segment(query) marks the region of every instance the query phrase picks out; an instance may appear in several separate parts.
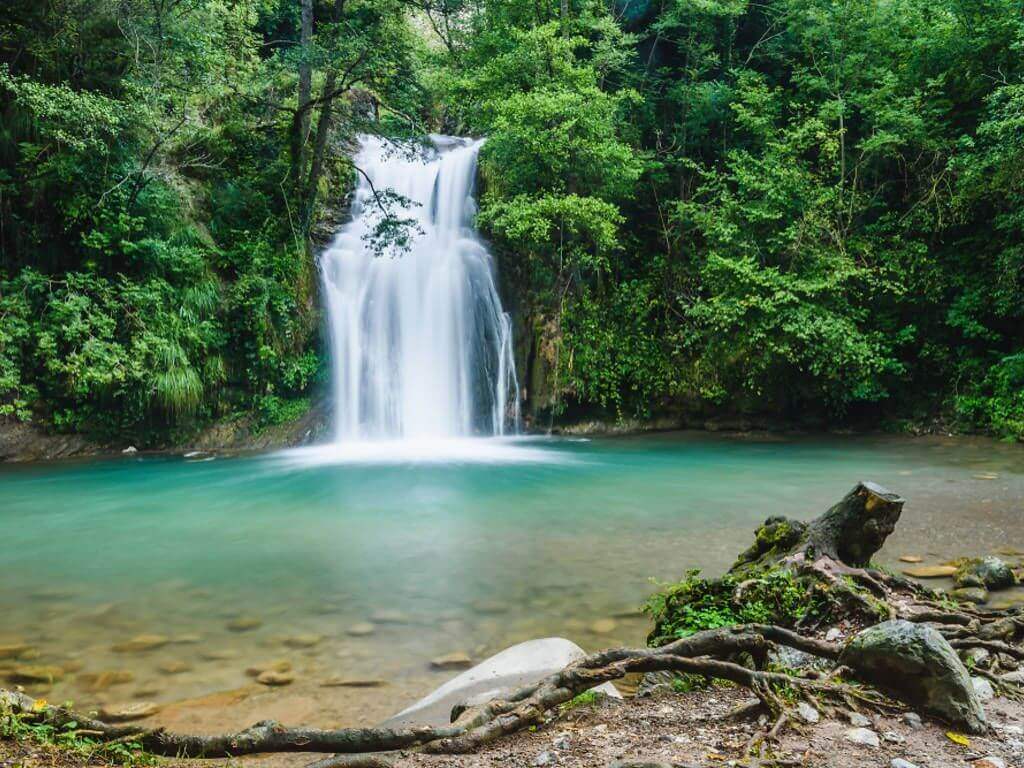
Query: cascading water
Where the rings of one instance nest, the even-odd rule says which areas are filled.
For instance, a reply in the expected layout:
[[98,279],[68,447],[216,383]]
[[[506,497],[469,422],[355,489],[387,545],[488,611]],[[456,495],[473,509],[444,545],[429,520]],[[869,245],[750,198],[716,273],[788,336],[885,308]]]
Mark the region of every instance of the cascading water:
[[[518,427],[519,415],[510,318],[503,310],[495,284],[492,258],[472,227],[476,204],[473,196],[477,157],[482,141],[432,135],[427,157],[405,155],[380,138],[364,137],[355,162],[364,173],[355,193],[352,221],[341,230],[319,259],[329,321],[335,397],[335,442],[340,443],[386,439],[416,440],[504,434]],[[404,198],[391,212],[394,217],[413,221],[408,250],[396,255],[377,254],[369,241],[380,214],[377,196],[392,192]]]

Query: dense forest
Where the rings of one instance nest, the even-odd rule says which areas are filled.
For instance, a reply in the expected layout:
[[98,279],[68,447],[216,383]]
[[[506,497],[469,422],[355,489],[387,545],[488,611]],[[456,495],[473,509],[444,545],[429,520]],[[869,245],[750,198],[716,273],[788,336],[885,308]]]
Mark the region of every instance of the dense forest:
[[[375,133],[412,142],[430,131],[488,137],[481,156],[479,227],[492,242],[530,360],[523,377],[532,406],[558,416],[647,417],[661,413],[761,413],[891,425],[932,421],[1024,439],[1024,6],[1016,0],[616,0],[256,0],[8,0],[0,26],[0,418],[157,443],[212,420],[249,411],[267,425],[301,414],[327,374],[317,300],[316,252],[345,212],[345,199],[360,171],[351,158],[358,134]],[[402,221],[380,220],[380,258],[401,258]]]

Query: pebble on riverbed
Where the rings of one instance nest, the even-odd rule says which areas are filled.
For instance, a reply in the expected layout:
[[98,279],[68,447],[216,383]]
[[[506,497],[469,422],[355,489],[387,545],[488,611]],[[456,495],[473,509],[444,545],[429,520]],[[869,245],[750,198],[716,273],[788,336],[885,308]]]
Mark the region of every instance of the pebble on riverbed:
[[115,644],[111,648],[114,652],[121,653],[141,653],[161,648],[169,643],[170,639],[162,635],[150,634],[142,634],[134,637],[127,641]]
[[233,619],[227,623],[226,628],[233,632],[244,632],[253,630],[262,626],[262,620],[256,617],[246,616]]
[[449,670],[466,669],[473,665],[472,659],[467,653],[459,651],[437,657],[431,660],[430,665],[434,670]]

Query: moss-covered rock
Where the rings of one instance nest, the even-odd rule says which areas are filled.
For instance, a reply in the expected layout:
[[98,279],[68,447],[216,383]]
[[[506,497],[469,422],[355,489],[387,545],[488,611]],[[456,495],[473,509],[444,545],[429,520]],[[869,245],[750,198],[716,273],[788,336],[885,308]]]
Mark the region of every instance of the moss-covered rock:
[[958,587],[979,588],[990,590],[1008,589],[1016,584],[1016,577],[1011,567],[997,557],[988,556],[981,558],[973,558],[963,561],[954,575],[954,579]]
[[901,620],[891,620],[869,627],[854,637],[843,651],[840,662],[854,670],[858,677],[891,693],[900,699],[971,733],[983,733],[986,729],[985,715],[966,668],[946,639],[933,627]]

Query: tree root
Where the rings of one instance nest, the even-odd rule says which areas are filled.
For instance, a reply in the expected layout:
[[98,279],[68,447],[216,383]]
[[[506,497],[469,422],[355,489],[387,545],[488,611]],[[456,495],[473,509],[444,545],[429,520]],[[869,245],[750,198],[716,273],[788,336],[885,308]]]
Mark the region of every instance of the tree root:
[[[434,753],[461,753],[472,751],[493,740],[543,721],[545,713],[598,685],[637,672],[672,670],[726,680],[752,689],[777,715],[786,708],[773,689],[783,687],[839,701],[858,694],[851,686],[744,667],[727,659],[746,652],[763,663],[773,642],[829,659],[838,658],[839,648],[833,644],[801,636],[789,630],[765,624],[706,630],[659,648],[617,648],[591,654],[535,684],[522,687],[505,697],[465,711],[453,725],[445,727],[319,729],[287,727],[273,721],[262,721],[236,733],[205,736],[174,733],[131,725],[111,725],[70,710],[42,703],[16,691],[0,691],[0,705],[12,712],[62,728],[73,721],[102,741],[128,739],[154,754],[181,757],[225,757],[268,752],[317,752],[347,755],[413,749]],[[354,762],[331,758],[317,763],[317,768],[338,768],[349,765],[374,765],[373,761]]]

